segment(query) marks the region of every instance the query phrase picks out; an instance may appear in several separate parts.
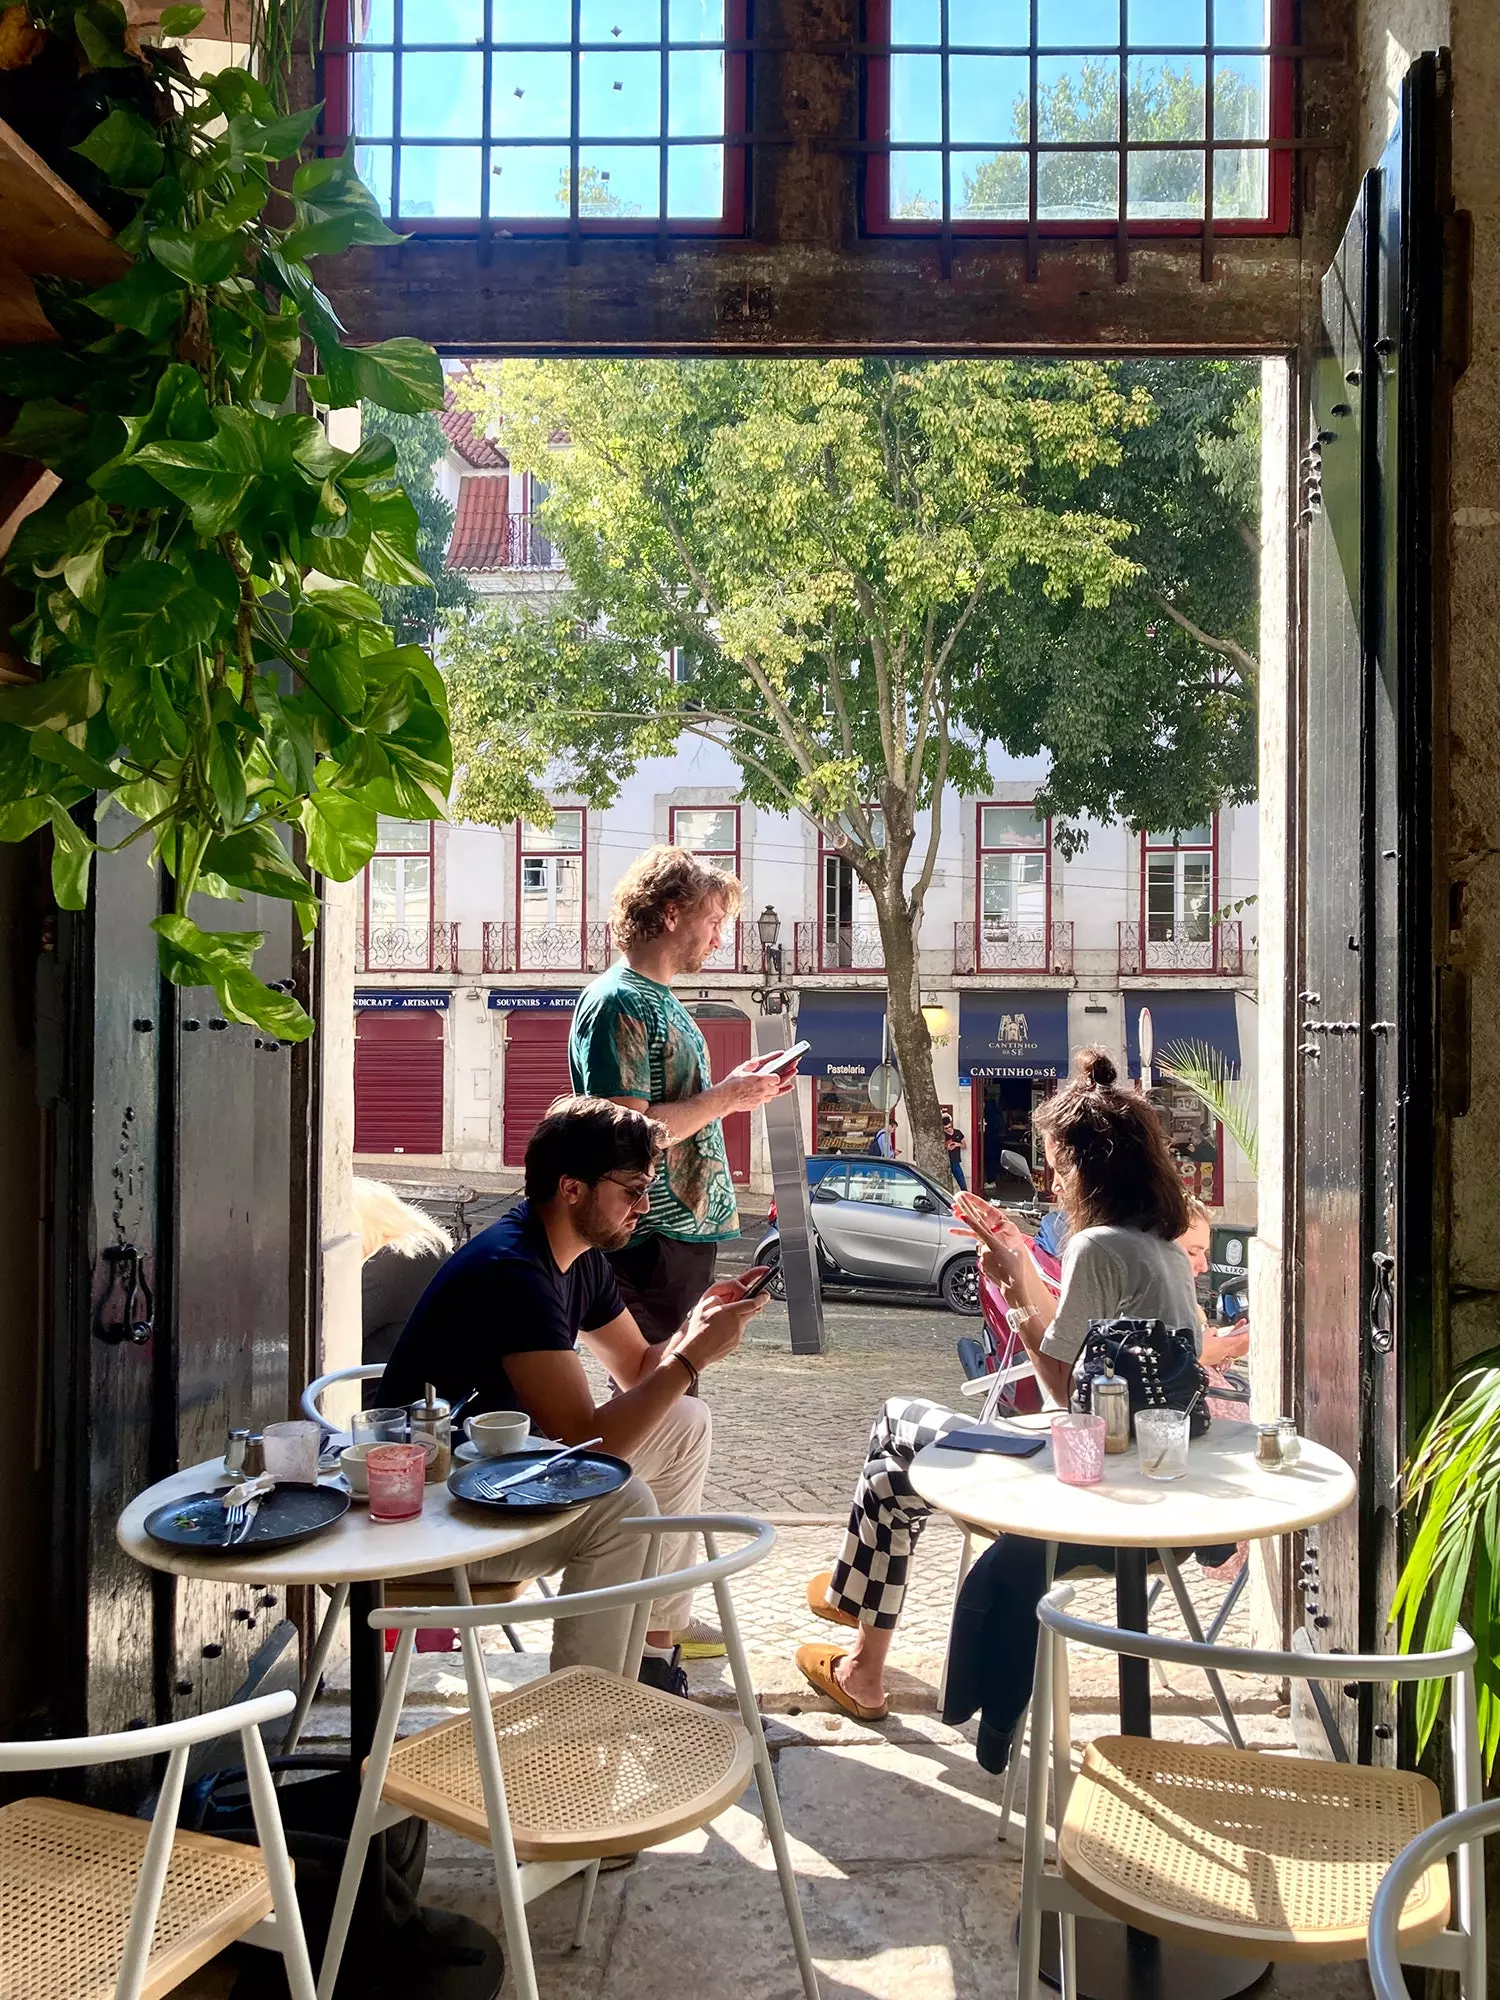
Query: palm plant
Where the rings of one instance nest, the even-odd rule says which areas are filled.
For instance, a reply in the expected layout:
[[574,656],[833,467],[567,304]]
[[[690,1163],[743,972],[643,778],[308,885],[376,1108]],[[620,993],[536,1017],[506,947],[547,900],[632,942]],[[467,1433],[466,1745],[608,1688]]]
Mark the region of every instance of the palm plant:
[[1258,1125],[1251,1086],[1233,1072],[1223,1053],[1202,1041],[1190,1040],[1169,1042],[1155,1065],[1160,1073],[1192,1091],[1223,1126],[1244,1155],[1254,1173],[1258,1174]]
[[[1500,1749],[1500,1497],[1500,1348],[1479,1356],[1452,1388],[1424,1435],[1405,1472],[1403,1508],[1421,1510],[1420,1526],[1394,1593],[1390,1617],[1405,1651],[1416,1637],[1424,1652],[1449,1646],[1467,1588],[1472,1580],[1472,1623],[1476,1649],[1477,1723],[1486,1772],[1492,1772]],[[1424,1747],[1437,1720],[1443,1683],[1423,1682],[1418,1689],[1418,1749]]]

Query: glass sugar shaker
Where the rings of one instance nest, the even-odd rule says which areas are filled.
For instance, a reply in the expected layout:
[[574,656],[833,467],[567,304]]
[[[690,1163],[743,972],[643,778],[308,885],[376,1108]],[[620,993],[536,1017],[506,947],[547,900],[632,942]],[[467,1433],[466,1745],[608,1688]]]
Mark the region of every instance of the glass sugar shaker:
[[1280,1417],[1276,1422],[1279,1444],[1280,1459],[1283,1466],[1288,1467],[1296,1465],[1301,1458],[1301,1442],[1294,1420],[1288,1417]]
[[1124,1380],[1109,1372],[1093,1378],[1090,1401],[1092,1414],[1105,1420],[1105,1451],[1107,1455],[1117,1455],[1127,1451],[1131,1438],[1131,1425],[1128,1387]]
[[437,1395],[435,1385],[428,1383],[425,1387],[424,1399],[409,1405],[412,1443],[422,1443],[430,1439],[438,1446],[426,1468],[426,1483],[445,1482],[451,1469],[452,1423],[450,1403]]

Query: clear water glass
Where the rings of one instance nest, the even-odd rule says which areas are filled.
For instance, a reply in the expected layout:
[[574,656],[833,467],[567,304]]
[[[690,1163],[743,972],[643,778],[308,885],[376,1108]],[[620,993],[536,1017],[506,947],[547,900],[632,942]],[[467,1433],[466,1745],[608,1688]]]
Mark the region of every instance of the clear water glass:
[[1107,1427],[1104,1417],[1069,1411],[1052,1418],[1051,1433],[1055,1474],[1061,1482],[1075,1486],[1091,1485],[1102,1481]]
[[307,1420],[288,1420],[265,1425],[262,1434],[265,1472],[281,1482],[315,1485],[323,1433],[320,1424]]
[[1190,1412],[1175,1410],[1142,1410],[1135,1416],[1135,1432],[1142,1471],[1146,1477],[1159,1481],[1172,1481],[1184,1476],[1188,1469],[1188,1452],[1190,1429]]
[[425,1494],[425,1477],[428,1455],[422,1444],[384,1444],[371,1449],[365,1459],[370,1519],[380,1521],[398,1521],[414,1517],[422,1512]]
[[352,1443],[385,1444],[409,1443],[411,1435],[409,1410],[404,1406],[362,1409],[354,1417],[352,1427]]

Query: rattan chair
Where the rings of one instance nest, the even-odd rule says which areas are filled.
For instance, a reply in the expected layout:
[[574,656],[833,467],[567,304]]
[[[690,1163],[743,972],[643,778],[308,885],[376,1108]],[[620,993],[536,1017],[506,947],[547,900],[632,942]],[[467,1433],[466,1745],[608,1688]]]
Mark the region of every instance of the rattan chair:
[[[360,1795],[319,1979],[318,2000],[332,1999],[370,1837],[413,1813],[491,1848],[517,2000],[538,2000],[525,1904],[576,1874],[583,1878],[572,1944],[582,1946],[601,1857],[633,1853],[705,1824],[738,1798],[754,1775],[807,2000],[820,2000],[774,1779],[728,1583],[729,1577],[766,1557],[775,1543],[774,1529],[747,1516],[685,1516],[640,1518],[622,1525],[652,1538],[642,1581],[522,1604],[515,1617],[530,1623],[635,1607],[621,1675],[586,1666],[566,1669],[492,1697],[479,1644],[482,1628],[498,1621],[483,1606],[443,1612],[461,1632],[470,1704],[468,1714],[396,1741],[417,1626],[437,1615],[429,1609],[375,1611],[370,1624],[400,1633]],[[739,1722],[634,1679],[653,1598],[712,1586],[738,1699]],[[657,1549],[663,1532],[701,1534],[708,1560],[665,1576],[656,1574]],[[719,1554],[719,1535],[746,1538],[728,1554]]]
[[[1036,1754],[1029,1769],[1018,1950],[1017,2000],[1036,2000],[1041,1916],[1046,1908],[1060,1914],[1065,1991],[1076,1992],[1075,1920],[1108,1916],[1163,1939],[1224,1954],[1283,1961],[1329,1962],[1361,1958],[1377,1886],[1408,1841],[1438,1820],[1439,1794],[1426,1778],[1404,1771],[1137,1737],[1108,1736],[1089,1743],[1076,1775],[1071,1763],[1066,1641],[1136,1658],[1304,1681],[1451,1681],[1452,1759],[1461,1806],[1480,1792],[1472,1642],[1461,1630],[1448,1650],[1424,1655],[1333,1655],[1214,1647],[1088,1623],[1069,1614],[1072,1588],[1061,1583],[1042,1600],[1032,1716],[1033,1742],[1052,1744],[1051,1777],[1057,1817],[1057,1874],[1044,1872],[1048,1760]],[[1399,1956],[1423,1965],[1459,1965],[1473,1935],[1474,1898],[1461,1877],[1458,1922],[1451,1930],[1448,1872],[1441,1863],[1426,1870],[1399,1914]]]
[[[280,1692],[158,1727],[91,1737],[0,1744],[0,1774],[68,1769],[168,1755],[166,1771],[150,1823],[47,1797],[27,1798],[0,1808],[0,1994],[22,2000],[153,2000],[172,1991],[228,1945],[240,1940],[282,1953],[292,2000],[313,2000],[314,1987],[288,1852],[259,1727],[291,1709],[291,1693]],[[235,1733],[240,1735],[260,1848],[176,1830],[190,1748]]]
[[1462,1949],[1450,1963],[1459,1975],[1459,2000],[1486,2000],[1486,1942],[1482,1841],[1500,1830],[1500,1800],[1491,1800],[1449,1815],[1409,1842],[1386,1875],[1375,1897],[1368,1932],[1369,1972],[1375,2000],[1412,2000],[1402,1969],[1401,1930],[1405,1907],[1435,1864],[1442,1865],[1451,1855],[1458,1881],[1457,1903],[1470,1911]]

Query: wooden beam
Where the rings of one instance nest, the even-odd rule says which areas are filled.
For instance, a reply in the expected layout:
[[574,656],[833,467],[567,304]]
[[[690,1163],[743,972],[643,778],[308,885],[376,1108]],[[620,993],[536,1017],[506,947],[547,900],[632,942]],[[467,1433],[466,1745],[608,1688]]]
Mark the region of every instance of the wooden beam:
[[16,459],[0,453],[0,558],[8,551],[17,530],[24,519],[43,505],[59,487],[60,481],[57,475],[36,461]]
[[0,119],[0,253],[24,273],[64,277],[101,285],[121,276],[130,265],[106,224],[4,121]]

